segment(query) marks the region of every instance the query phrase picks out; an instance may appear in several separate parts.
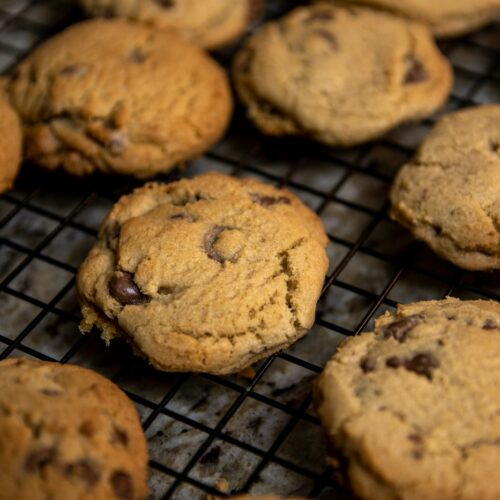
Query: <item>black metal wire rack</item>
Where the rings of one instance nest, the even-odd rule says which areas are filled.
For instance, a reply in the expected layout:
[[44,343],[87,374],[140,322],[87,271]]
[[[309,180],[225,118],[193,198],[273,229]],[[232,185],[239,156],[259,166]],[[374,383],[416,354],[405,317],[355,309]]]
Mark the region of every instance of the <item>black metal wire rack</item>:
[[[465,273],[443,262],[386,217],[388,187],[396,170],[409,158],[436,118],[399,128],[381,141],[346,151],[331,150],[310,143],[264,138],[245,120],[243,110],[238,110],[226,138],[204,157],[191,163],[185,172],[158,177],[161,181],[214,169],[238,176],[252,176],[294,191],[320,215],[329,234],[331,263],[315,324],[308,336],[286,351],[257,364],[254,374],[225,377],[186,374],[171,375],[154,371],[120,343],[106,349],[97,337],[78,334],[79,311],[74,288],[74,274],[95,239],[98,225],[117,198],[139,184],[124,178],[91,177],[77,180],[61,173],[51,173],[25,164],[14,190],[0,195],[0,358],[23,356],[81,364],[93,368],[115,381],[136,402],[150,448],[150,489],[152,498],[195,499],[243,491],[307,496],[313,498],[339,498],[343,495],[326,468],[324,436],[311,409],[310,384],[341,340],[368,328],[373,317],[400,302],[451,296],[500,300],[500,274]],[[456,83],[445,111],[500,100],[500,28],[496,24],[474,34],[441,45],[455,67]],[[39,42],[82,17],[73,0],[0,0],[0,73],[6,73]],[[266,17],[280,16],[291,2],[269,0]],[[216,55],[227,66],[236,47]]]

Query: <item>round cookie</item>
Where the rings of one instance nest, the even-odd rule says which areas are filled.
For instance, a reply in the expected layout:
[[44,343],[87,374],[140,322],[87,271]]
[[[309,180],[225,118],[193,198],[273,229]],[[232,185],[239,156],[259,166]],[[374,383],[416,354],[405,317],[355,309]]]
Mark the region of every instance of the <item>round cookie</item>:
[[76,366],[19,359],[8,359],[0,362],[0,427],[1,497],[19,500],[65,499],[120,500],[141,500],[147,495],[147,449],[141,426],[134,405],[113,383],[93,371]]
[[379,137],[402,122],[430,115],[444,103],[451,89],[452,72],[449,64],[436,47],[430,32],[426,26],[385,13],[359,7],[343,8],[322,3],[296,9],[282,19],[267,24],[248,40],[235,59],[233,72],[238,94],[248,109],[248,115],[263,132],[273,135],[302,135],[333,146],[351,146]]
[[21,159],[22,138],[19,120],[16,114],[7,102],[0,97],[0,193],[12,187],[19,170]]
[[399,171],[394,182],[390,196],[392,204],[390,215],[412,232],[415,237],[426,242],[437,254],[458,266],[470,270],[487,270],[500,269],[500,105],[484,105],[453,113],[439,120],[422,144],[415,157]]
[[220,138],[228,123],[232,109],[232,100],[225,72],[199,48],[183,40],[174,31],[160,30],[118,19],[88,21],[74,25],[40,46],[19,65],[7,88],[13,103],[19,112],[25,129],[25,156],[50,169],[61,167],[75,175],[89,174],[95,170],[145,177],[169,170],[176,164],[197,156]]
[[500,0],[379,0],[341,0],[346,4],[360,4],[387,10],[412,19],[426,23],[437,37],[447,38],[461,35],[477,29],[493,20],[500,12]]
[[331,446],[331,460],[344,474],[357,497],[370,500],[403,498],[407,499],[452,500],[492,499],[500,497],[500,480],[496,472],[500,459],[500,304],[492,301],[462,301],[450,298],[442,301],[431,301],[399,306],[395,313],[387,312],[375,322],[375,330],[346,340],[326,366],[315,387],[315,402],[317,411]]
[[313,324],[316,305],[328,265],[325,249],[327,238],[319,218],[292,194],[252,180],[241,180],[214,173],[168,184],[149,184],[124,197],[117,203],[101,226],[98,241],[79,270],[77,284],[83,315],[81,330],[87,333],[95,324],[102,332],[102,336],[107,342],[116,337],[122,337],[132,345],[136,353],[146,358],[158,369],[168,371],[189,371],[225,374],[240,371],[256,361],[288,346],[304,335]]
[[133,21],[143,22],[158,28],[176,28],[184,37],[200,46],[211,49],[219,47],[232,41],[244,33],[249,24],[261,9],[265,0],[120,0],[80,0],[81,5],[89,15],[110,17],[117,16],[125,17]]

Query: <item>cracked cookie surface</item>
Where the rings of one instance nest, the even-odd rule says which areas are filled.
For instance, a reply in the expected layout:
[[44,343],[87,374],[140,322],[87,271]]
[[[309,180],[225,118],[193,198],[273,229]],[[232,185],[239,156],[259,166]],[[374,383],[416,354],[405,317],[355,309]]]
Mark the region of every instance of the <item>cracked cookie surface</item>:
[[2,466],[0,497],[21,500],[53,499],[140,500],[146,497],[147,459],[146,443],[134,405],[113,383],[93,371],[76,366],[11,358],[0,362],[0,459]]
[[430,115],[444,103],[451,89],[452,73],[450,65],[438,50],[428,29],[419,23],[405,20],[390,14],[360,7],[344,8],[323,4],[297,8],[280,20],[266,24],[250,38],[236,56],[233,71],[237,92],[248,109],[248,115],[263,132],[273,135],[302,135],[335,146],[350,146],[377,138],[402,122]]
[[176,164],[197,156],[220,138],[228,123],[232,109],[232,100],[225,72],[198,47],[184,40],[173,31],[161,30],[119,19],[88,21],[74,25],[41,45],[18,66],[6,88],[25,128],[25,156],[51,170],[60,167],[75,175],[84,175],[96,170],[144,177],[169,170]]
[[479,28],[494,19],[500,13],[500,0],[379,0],[341,0],[346,4],[360,4],[388,10],[403,16],[423,22],[428,24],[434,34],[441,38],[459,36]]
[[216,373],[237,372],[256,361],[288,346],[306,333],[313,323],[316,306],[328,264],[325,248],[328,241],[318,217],[292,194],[252,180],[241,180],[213,173],[168,184],[149,184],[120,199],[102,224],[98,241],[79,271],[77,284],[83,311],[82,331],[88,331],[94,325],[101,329],[103,338],[108,341],[115,337],[122,337],[132,345],[136,353],[147,358],[156,368],[167,371],[196,371]]
[[464,301],[450,299],[400,305],[395,313],[387,312],[376,321],[374,330],[346,340],[326,366],[315,387],[315,405],[331,446],[331,462],[343,471],[356,495],[365,499],[483,499],[500,498],[500,481],[496,472],[500,458],[500,305],[492,301]]
[[176,28],[184,37],[200,46],[211,49],[219,47],[232,41],[242,34],[257,14],[261,11],[264,0],[120,0],[79,0],[81,5],[90,16],[118,16],[125,17],[133,21],[143,22],[158,28]]
[[390,194],[392,205],[390,215],[412,232],[415,237],[426,242],[437,254],[458,266],[470,270],[489,270],[500,269],[500,105],[484,105],[457,112],[446,116],[439,121],[424,140],[415,157],[401,169],[396,178]]
[[5,99],[0,96],[0,192],[4,191],[12,187],[19,170],[21,159],[21,149],[22,141],[20,124],[17,115]]

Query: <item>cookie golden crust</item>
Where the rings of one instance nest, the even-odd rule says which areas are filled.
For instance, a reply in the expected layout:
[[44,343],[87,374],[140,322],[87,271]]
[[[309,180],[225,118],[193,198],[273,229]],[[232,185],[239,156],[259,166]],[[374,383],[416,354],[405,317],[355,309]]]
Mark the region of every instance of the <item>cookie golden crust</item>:
[[265,133],[272,135],[303,135],[333,146],[350,146],[378,138],[400,123],[430,115],[446,101],[452,86],[452,69],[437,48],[430,32],[424,25],[386,13],[358,7],[342,8],[322,3],[296,9],[282,19],[267,24],[248,40],[235,59],[233,74],[239,96],[248,109],[248,117]]
[[76,366],[19,359],[9,359],[0,362],[0,460],[2,465],[0,497],[8,499],[25,500],[40,500],[50,498],[54,500],[80,499],[85,500],[143,500],[147,493],[147,448],[138,416],[133,403],[111,382],[93,371]]
[[426,23],[437,37],[446,38],[459,36],[475,30],[490,22],[500,14],[500,0],[441,0],[437,1],[431,0],[341,0],[347,4],[359,4],[387,10],[406,17]]
[[25,129],[25,153],[28,158],[50,169],[61,167],[74,175],[83,175],[96,171],[126,174],[143,177],[170,170],[174,165],[197,156],[219,139],[227,126],[232,110],[232,100],[225,72],[199,48],[183,40],[173,31],[159,31],[123,20],[93,20],[74,25],[40,46],[20,64],[7,87],[13,104],[19,112]]
[[500,269],[500,198],[499,194],[500,178],[500,105],[484,105],[456,112],[446,116],[437,123],[425,139],[415,157],[399,171],[391,191],[391,217],[409,229],[415,237],[426,242],[438,255],[465,269],[478,271]]
[[85,11],[91,16],[122,17],[148,24],[157,28],[174,28],[185,38],[202,47],[212,49],[228,44],[243,34],[252,20],[263,10],[264,0],[118,0],[79,0]]
[[17,115],[8,103],[0,95],[0,192],[4,191],[12,187],[19,170],[21,159],[22,137],[20,123]]
[[129,342],[137,354],[146,358],[158,369],[168,371],[189,371],[219,373],[238,372],[256,361],[288,346],[304,335],[314,322],[315,310],[328,264],[325,250],[327,238],[319,218],[292,194],[252,180],[241,180],[218,174],[208,174],[169,184],[149,184],[122,198],[115,206],[102,225],[98,241],[79,270],[77,282],[83,313],[82,331],[86,332],[96,324],[106,341],[120,336]]
[[330,443],[332,464],[340,465],[357,498],[372,500],[393,498],[441,500],[495,499],[500,497],[500,479],[495,472],[500,462],[500,402],[498,398],[500,387],[500,304],[492,301],[461,301],[456,299],[400,305],[395,313],[387,312],[376,321],[374,330],[349,339],[342,344],[317,381],[314,398],[317,411]]

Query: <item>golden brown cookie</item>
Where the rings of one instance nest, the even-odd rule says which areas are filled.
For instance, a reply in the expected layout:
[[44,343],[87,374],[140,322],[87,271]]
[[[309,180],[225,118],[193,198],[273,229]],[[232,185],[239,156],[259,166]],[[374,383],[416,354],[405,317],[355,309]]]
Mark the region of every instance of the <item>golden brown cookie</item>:
[[398,306],[396,313],[387,312],[376,321],[374,330],[346,340],[326,366],[316,385],[315,404],[330,444],[332,464],[340,468],[358,498],[370,500],[401,499],[455,500],[492,499],[500,498],[500,478],[496,472],[500,459],[500,304],[492,301],[461,301],[456,298]]
[[294,195],[253,180],[242,180],[213,173],[168,184],[149,184],[124,197],[117,203],[100,228],[98,241],[79,270],[77,284],[83,312],[82,332],[87,332],[95,325],[100,329],[105,340],[121,337],[130,343],[137,354],[146,358],[158,369],[169,371],[191,371],[217,373],[236,373],[258,360],[287,347],[304,335],[314,322],[316,305],[328,265],[325,249],[327,238],[319,218]]
[[21,158],[22,135],[18,116],[5,99],[0,95],[0,192],[4,191],[12,187],[19,170]]
[[127,397],[111,382],[93,371],[76,366],[19,359],[8,359],[0,362],[0,460],[2,465],[0,497],[5,499],[28,500],[54,500],[83,499],[102,500],[143,500],[147,493],[147,452],[145,440],[135,407]]
[[500,105],[485,105],[471,108],[447,115],[438,122],[425,139],[415,157],[399,171],[391,191],[391,217],[409,229],[415,237],[426,242],[438,255],[465,269],[478,271],[500,269]]
[[443,38],[459,36],[477,29],[491,21],[500,13],[500,0],[373,0],[341,0],[348,4],[360,4],[387,10],[412,19],[427,23],[435,35]]
[[50,169],[61,167],[75,175],[87,174],[96,170],[145,177],[170,170],[174,165],[197,156],[220,138],[228,123],[232,108],[232,99],[224,71],[204,52],[172,31],[158,31],[144,25],[134,24],[124,20],[94,20],[74,25],[40,46],[19,65],[7,88],[13,103],[19,112],[25,129],[25,147],[26,157]]
[[422,118],[431,114],[445,102],[451,89],[452,73],[450,65],[439,51],[428,28],[421,24],[386,13],[364,8],[342,8],[322,3],[310,6],[297,8],[283,18],[265,25],[251,37],[236,56],[233,73],[238,94],[248,109],[248,117],[265,133],[272,135],[301,135],[334,146],[350,146],[378,138],[402,122]]
[[187,39],[203,47],[211,49],[219,47],[232,41],[241,35],[247,28],[249,24],[262,9],[265,0],[118,0],[79,0],[82,6],[89,15],[111,17],[118,16],[149,24],[157,28],[175,28]]

